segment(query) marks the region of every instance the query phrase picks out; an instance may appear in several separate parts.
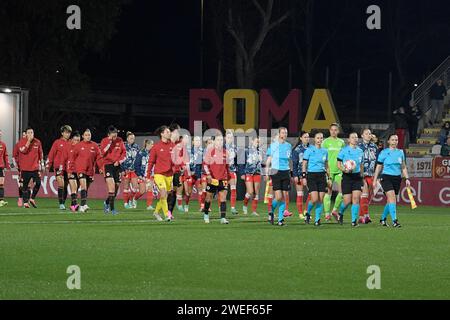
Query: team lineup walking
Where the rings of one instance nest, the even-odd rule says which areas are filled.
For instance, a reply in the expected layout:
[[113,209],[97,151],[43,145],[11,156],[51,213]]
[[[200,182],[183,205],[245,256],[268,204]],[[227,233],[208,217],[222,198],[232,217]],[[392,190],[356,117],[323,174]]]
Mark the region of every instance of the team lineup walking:
[[[70,211],[83,213],[88,212],[88,192],[97,171],[104,176],[106,198],[102,207],[105,214],[117,215],[120,211],[116,198],[121,187],[123,198],[123,210],[128,211],[137,208],[139,199],[146,198],[146,209],[153,212],[155,220],[171,222],[175,220],[177,213],[189,213],[192,197],[195,192],[204,223],[209,224],[213,203],[217,200],[221,224],[229,224],[227,217],[227,207],[233,216],[241,214],[258,217],[263,213],[258,211],[260,199],[267,203],[267,221],[272,225],[286,226],[286,218],[293,214],[289,211],[289,192],[293,189],[296,195],[296,207],[299,219],[310,225],[314,212],[314,226],[322,226],[322,214],[328,222],[334,217],[335,222],[343,226],[345,210],[350,206],[352,227],[372,222],[369,212],[369,203],[381,187],[388,200],[379,224],[386,227],[389,214],[394,227],[400,227],[396,211],[396,197],[399,192],[402,177],[406,179],[406,186],[410,184],[403,150],[397,149],[398,137],[392,134],[388,140],[388,147],[380,152],[373,140],[374,136],[368,128],[361,131],[361,137],[355,132],[348,134],[347,142],[337,137],[341,128],[334,122],[329,128],[329,137],[325,139],[323,131],[311,133],[302,131],[298,134],[298,141],[293,147],[288,141],[288,130],[280,126],[264,153],[261,138],[257,136],[247,137],[244,145],[240,145],[231,130],[208,137],[181,135],[181,128],[176,124],[161,127],[156,130],[158,141],[146,139],[141,147],[136,142],[136,136],[131,132],[127,132],[125,142],[118,134],[118,130],[113,126],[108,127],[107,135],[99,144],[92,141],[91,130],[85,129],[81,134],[67,125],[61,126],[60,137],[54,141],[45,163],[41,142],[35,137],[33,128],[27,128],[13,150],[13,165],[19,172],[18,186],[19,190],[18,206],[27,209],[38,206],[36,198],[40,189],[42,173],[54,171],[59,210],[66,211],[66,201],[70,194]],[[4,196],[4,171],[10,169],[6,145],[2,142],[0,133],[0,208],[9,205]],[[240,181],[246,186],[241,209],[237,207],[237,186]],[[332,208],[331,203],[333,191],[337,192]]]

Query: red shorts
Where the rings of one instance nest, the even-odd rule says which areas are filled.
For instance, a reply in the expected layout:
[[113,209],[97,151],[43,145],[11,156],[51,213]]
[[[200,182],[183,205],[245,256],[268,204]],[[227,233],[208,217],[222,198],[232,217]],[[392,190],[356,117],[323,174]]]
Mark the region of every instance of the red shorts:
[[234,180],[232,179],[236,180],[237,179],[237,175],[236,172],[230,172],[230,179],[228,180]]
[[261,175],[257,174],[258,175],[251,175],[247,174],[246,176],[245,174],[245,182],[260,183],[261,183]]
[[134,171],[125,171],[123,178],[125,179],[129,179],[130,180],[134,178],[138,178],[138,177]]
[[367,177],[364,177],[364,181],[366,182],[370,189],[371,187],[372,189],[373,181],[374,177],[369,176],[365,176]]

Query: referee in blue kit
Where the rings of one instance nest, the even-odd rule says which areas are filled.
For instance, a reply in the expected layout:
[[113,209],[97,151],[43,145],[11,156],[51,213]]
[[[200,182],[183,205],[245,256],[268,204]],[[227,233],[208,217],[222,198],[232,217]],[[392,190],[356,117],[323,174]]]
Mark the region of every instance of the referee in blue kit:
[[302,176],[311,196],[311,200],[308,205],[305,223],[310,224],[311,211],[316,204],[315,215],[315,226],[321,226],[321,219],[320,219],[323,208],[323,200],[327,190],[331,185],[330,173],[328,165],[328,150],[322,147],[323,139],[323,133],[319,132],[314,135],[314,146],[311,146],[304,152],[302,168],[303,169]]
[[286,141],[288,133],[287,128],[283,127],[278,128],[279,136],[269,147],[267,151],[267,155],[268,157],[266,162],[267,174],[271,176],[273,190],[275,194],[275,197],[272,202],[271,222],[274,223],[274,213],[279,205],[278,224],[280,226],[284,226],[284,216],[285,206],[284,191],[290,192],[291,182],[291,177],[290,173],[291,167],[291,155],[292,145]]
[[383,150],[379,155],[377,160],[377,164],[374,177],[373,187],[375,188],[381,171],[380,183],[387,198],[387,203],[384,209],[380,222],[381,226],[389,226],[386,222],[387,216],[390,213],[392,220],[392,226],[398,228],[401,226],[397,219],[396,202],[396,197],[399,193],[402,177],[402,172],[407,187],[410,187],[409,177],[406,165],[405,154],[403,150],[397,149],[398,141],[398,136],[392,133],[387,140],[389,147]]

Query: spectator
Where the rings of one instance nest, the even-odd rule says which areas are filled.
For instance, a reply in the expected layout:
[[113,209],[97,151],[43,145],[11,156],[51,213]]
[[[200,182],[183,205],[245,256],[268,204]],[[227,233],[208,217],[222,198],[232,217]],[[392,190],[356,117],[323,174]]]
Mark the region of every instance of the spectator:
[[444,103],[444,98],[447,94],[447,90],[445,86],[443,85],[443,81],[440,79],[438,79],[435,84],[431,87],[430,94],[431,103],[432,107],[430,120],[429,123],[430,125],[439,123],[442,116]]
[[446,143],[442,146],[441,151],[441,156],[446,157],[450,156],[450,135],[448,138],[447,136],[447,140]]
[[394,120],[395,128],[396,132],[395,133],[398,137],[398,148],[400,149],[404,149],[406,142],[406,134],[408,127],[407,115],[406,115],[404,107],[400,107],[393,112],[394,116]]
[[443,126],[441,131],[440,132],[439,140],[439,144],[443,146],[445,144],[446,140],[450,135],[450,123],[448,120]]
[[413,105],[409,111],[408,116],[408,125],[410,138],[410,142],[412,143],[416,143],[417,137],[418,125],[419,121],[422,117],[423,113],[417,105]]

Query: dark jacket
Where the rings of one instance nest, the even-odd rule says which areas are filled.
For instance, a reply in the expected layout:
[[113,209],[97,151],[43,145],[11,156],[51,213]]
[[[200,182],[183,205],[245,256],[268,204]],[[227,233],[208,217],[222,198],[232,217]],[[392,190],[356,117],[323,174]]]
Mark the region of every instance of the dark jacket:
[[395,128],[398,129],[406,129],[408,128],[407,115],[403,113],[395,113],[394,116]]
[[430,99],[433,100],[443,100],[447,93],[446,87],[442,84],[440,87],[436,82],[431,88],[430,93]]
[[450,146],[446,144],[444,144],[441,149],[441,156],[447,157],[450,156]]

